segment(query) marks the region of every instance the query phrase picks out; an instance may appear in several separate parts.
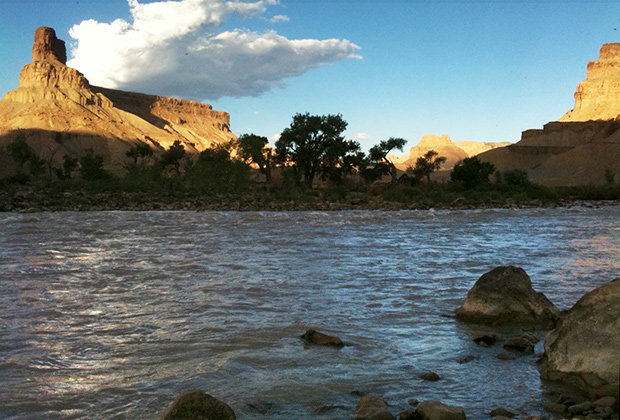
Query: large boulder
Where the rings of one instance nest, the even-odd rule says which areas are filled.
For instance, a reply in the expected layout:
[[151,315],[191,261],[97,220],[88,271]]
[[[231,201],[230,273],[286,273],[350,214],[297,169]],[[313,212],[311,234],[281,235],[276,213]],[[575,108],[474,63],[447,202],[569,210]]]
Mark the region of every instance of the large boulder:
[[533,290],[530,278],[523,269],[511,266],[498,267],[483,275],[470,290],[462,306],[455,311],[457,319],[468,322],[498,325],[528,325],[552,329],[559,317],[559,312],[555,305],[548,300],[543,293]]
[[544,354],[539,367],[542,378],[567,383],[587,392],[592,396],[619,396],[620,350],[620,277],[588,293],[579,300],[555,329],[546,334],[544,346]]
[[424,401],[417,406],[417,414],[419,419],[424,420],[466,420],[466,416],[464,410],[459,407],[449,406],[437,401],[429,400],[431,401]]
[[225,403],[201,391],[192,390],[179,393],[163,415],[162,420],[237,420],[234,411]]
[[363,396],[357,404],[354,420],[394,420],[395,416],[391,413],[387,404],[382,398],[371,396]]

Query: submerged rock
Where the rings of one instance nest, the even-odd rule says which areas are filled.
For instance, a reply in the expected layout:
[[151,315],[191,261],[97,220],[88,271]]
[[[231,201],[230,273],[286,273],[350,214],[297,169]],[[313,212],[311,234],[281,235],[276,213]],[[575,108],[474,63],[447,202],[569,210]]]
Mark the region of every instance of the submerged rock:
[[515,413],[512,412],[502,407],[498,407],[490,412],[490,416],[494,418],[500,416],[508,418],[512,418],[515,417]]
[[620,364],[620,277],[588,293],[577,302],[555,329],[546,334],[544,346],[544,354],[538,367],[543,379],[567,383],[589,393],[592,397],[611,396],[618,398],[620,390],[619,380]]
[[201,391],[194,390],[180,392],[163,415],[162,420],[237,420],[234,411],[225,403]]
[[437,401],[429,400],[431,401],[424,401],[418,405],[417,410],[418,418],[422,420],[466,420],[466,415],[462,408],[459,407],[449,406]]
[[339,337],[325,334],[318,331],[314,329],[308,329],[305,333],[300,336],[304,341],[305,343],[309,344],[327,346],[342,347],[345,345]]
[[503,347],[508,350],[518,351],[524,353],[533,353],[536,344],[540,341],[538,337],[531,333],[524,333],[519,336],[510,338],[504,343]]
[[382,398],[371,396],[363,396],[357,404],[354,420],[394,420],[395,416],[391,413],[387,404]]
[[529,277],[523,269],[511,266],[498,267],[483,275],[470,290],[462,306],[456,310],[456,316],[460,321],[497,325],[529,325],[546,328],[552,328],[555,324],[559,317],[559,312],[555,305],[548,300],[543,293],[534,291]]
[[476,337],[473,341],[478,345],[483,347],[487,347],[496,343],[498,337],[494,334],[484,334],[484,335]]
[[421,374],[420,373],[420,378],[427,381],[432,381],[432,382],[440,380],[441,378],[437,373],[433,372],[425,372]]

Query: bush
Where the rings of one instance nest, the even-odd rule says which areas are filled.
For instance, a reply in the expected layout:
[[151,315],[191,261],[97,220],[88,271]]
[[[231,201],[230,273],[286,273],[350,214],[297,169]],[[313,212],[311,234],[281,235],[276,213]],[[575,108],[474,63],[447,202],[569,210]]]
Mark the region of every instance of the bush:
[[512,186],[525,187],[531,185],[529,180],[527,171],[522,170],[518,169],[512,169],[514,170],[505,171],[503,174],[503,181],[508,185]]
[[86,152],[79,160],[80,165],[79,172],[82,179],[86,181],[103,181],[111,179],[111,174],[104,169],[104,161],[103,157],[94,153],[92,149]]
[[495,167],[492,163],[480,161],[478,157],[474,156],[460,161],[456,164],[451,173],[450,177],[453,182],[461,182],[466,189],[472,189],[484,183],[489,183],[489,176],[495,172]]

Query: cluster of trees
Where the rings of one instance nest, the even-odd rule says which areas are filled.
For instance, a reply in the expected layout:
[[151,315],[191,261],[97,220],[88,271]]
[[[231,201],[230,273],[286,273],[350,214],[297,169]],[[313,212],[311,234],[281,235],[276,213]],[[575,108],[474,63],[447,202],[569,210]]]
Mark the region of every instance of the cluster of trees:
[[[105,169],[103,158],[89,149],[79,158],[64,156],[62,168],[52,168],[53,153],[48,160],[38,157],[28,145],[24,136],[20,135],[5,148],[15,163],[18,170],[18,178],[37,177],[43,174],[47,165],[50,179],[54,175],[61,180],[70,180],[78,174],[80,179],[87,181],[101,181],[120,180],[125,188],[132,190],[156,190],[174,180],[190,188],[203,191],[228,192],[238,191],[251,185],[251,167],[260,172],[268,184],[272,183],[276,168],[285,180],[291,180],[302,189],[313,189],[318,179],[331,185],[342,185],[347,178],[355,177],[370,183],[388,176],[392,184],[418,185],[423,179],[430,185],[432,173],[440,169],[446,158],[431,150],[422,156],[400,178],[396,166],[387,156],[394,150],[402,151],[407,141],[402,138],[389,138],[372,147],[367,153],[362,152],[360,144],[343,136],[348,124],[340,114],[319,116],[306,113],[294,115],[291,125],[283,130],[274,147],[269,146],[267,137],[251,134],[241,135],[236,141],[219,145],[196,154],[188,154],[181,141],[176,141],[166,150],[156,155],[147,143],[138,143],[127,151],[126,174],[122,177],[115,177]],[[453,182],[469,189],[488,182],[495,169],[493,165],[473,157],[459,162],[454,168],[450,177]],[[520,171],[503,174],[503,182],[527,185],[527,173]]]

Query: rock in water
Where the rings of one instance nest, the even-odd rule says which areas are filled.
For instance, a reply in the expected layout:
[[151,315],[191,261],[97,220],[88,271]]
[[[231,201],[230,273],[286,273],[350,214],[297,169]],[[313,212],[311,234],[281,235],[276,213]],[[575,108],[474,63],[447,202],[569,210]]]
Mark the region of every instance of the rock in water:
[[438,401],[434,401],[425,401],[418,405],[417,410],[418,417],[422,420],[466,420],[466,415],[462,408],[458,407],[448,406]]
[[547,328],[553,327],[559,316],[559,310],[541,293],[533,290],[530,278],[523,269],[517,267],[509,266],[507,267],[498,267],[483,275],[470,290],[462,306],[455,311],[457,319],[468,322],[498,325],[528,325]]
[[319,345],[326,346],[343,347],[345,345],[339,337],[325,334],[313,329],[308,329],[305,333],[300,336],[307,344]]
[[234,411],[225,403],[201,391],[192,390],[190,391],[184,391],[177,395],[164,414],[161,420],[237,420]]
[[613,396],[617,398],[619,393],[620,351],[620,277],[588,293],[577,302],[556,328],[546,334],[544,346],[544,353],[539,369],[543,379],[568,383],[595,396]]
[[384,400],[378,397],[370,396],[363,396],[357,404],[354,420],[394,420],[395,416],[391,413],[387,404]]
[[510,338],[505,342],[503,347],[508,350],[512,350],[524,353],[533,353],[536,344],[540,341],[538,337],[531,333],[526,332],[517,337]]

